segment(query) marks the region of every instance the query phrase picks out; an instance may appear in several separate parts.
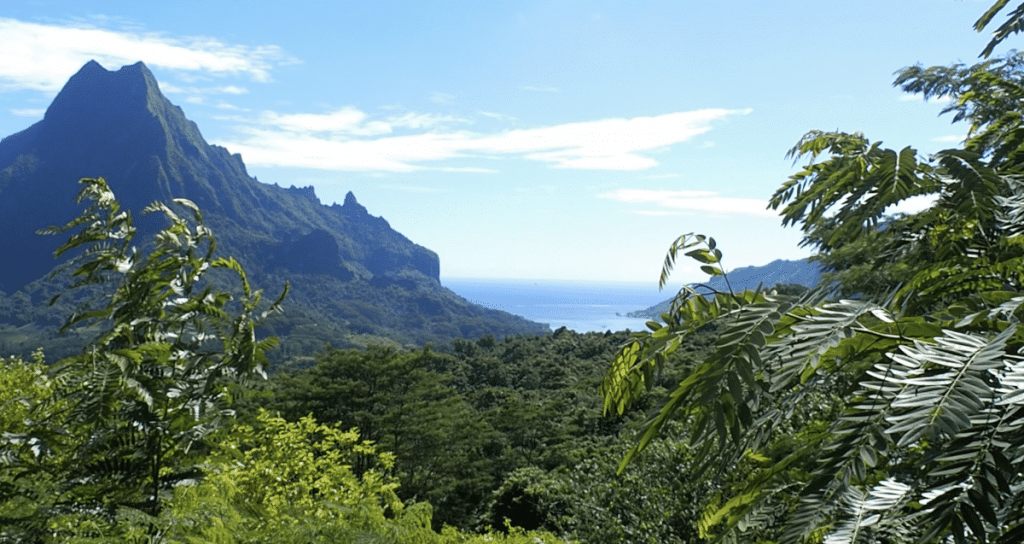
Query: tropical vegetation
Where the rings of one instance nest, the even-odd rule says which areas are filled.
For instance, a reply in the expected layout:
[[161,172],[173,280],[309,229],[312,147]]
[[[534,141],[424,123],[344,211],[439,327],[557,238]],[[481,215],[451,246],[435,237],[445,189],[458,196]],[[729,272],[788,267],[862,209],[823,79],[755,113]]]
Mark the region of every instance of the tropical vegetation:
[[[914,148],[889,149],[859,133],[809,131],[788,153],[806,165],[775,192],[769,207],[780,211],[784,223],[798,227],[829,274],[819,291],[799,297],[766,290],[739,293],[688,288],[679,292],[669,313],[622,349],[603,381],[606,411],[621,414],[651,386],[654,373],[698,332],[714,327],[717,337],[711,355],[689,366],[623,461],[630,464],[673,421],[681,421],[700,461],[692,475],[713,483],[698,526],[702,538],[736,542],[1020,542],[1024,537],[1024,408],[1022,391],[1024,331],[1024,159],[1024,55],[1015,52],[969,66],[911,67],[898,71],[895,85],[907,92],[951,99],[943,111],[968,128],[963,145],[923,158]],[[688,233],[671,245],[661,274],[663,284],[680,256],[696,259],[711,276],[721,275],[721,250],[710,237]],[[998,43],[1024,26],[1024,7],[1017,7],[982,54],[987,57]],[[922,212],[893,214],[894,207],[912,198],[931,200]],[[1009,2],[998,1],[975,25],[983,30]]]
[[[800,230],[826,275],[814,291],[780,285],[743,291],[731,289],[716,240],[702,234],[681,235],[669,249],[659,283],[665,285],[679,258],[694,258],[716,282],[683,288],[649,331],[581,334],[562,329],[544,336],[480,336],[412,347],[398,342],[306,347],[268,359],[278,342],[260,333],[287,329],[278,315],[290,286],[266,301],[236,260],[217,256],[217,242],[198,207],[185,199],[146,208],[168,225],[146,240],[103,179],[82,179],[79,218],[45,232],[68,237],[57,252],[71,259],[45,282],[53,305],[66,314],[61,358],[41,350],[0,359],[0,542],[677,542],[1021,542],[1024,534],[1024,256],[1024,54],[988,59],[996,44],[1024,28],[1024,3],[1011,11],[978,64],[904,68],[895,78],[902,91],[950,99],[943,112],[967,127],[963,145],[924,157],[911,146],[891,150],[859,133],[810,131],[788,153],[804,166],[777,190],[769,205]],[[1000,0],[976,23],[983,30],[1009,3]],[[929,203],[918,213],[895,213],[911,198]],[[15,293],[10,308],[28,308],[38,302]]]
[[[430,503],[404,504],[395,493],[394,456],[360,437],[358,430],[320,423],[308,416],[290,422],[260,410],[248,415],[245,424],[236,419],[234,396],[243,395],[249,381],[263,376],[264,351],[274,346],[274,339],[257,340],[256,325],[279,308],[288,288],[272,304],[261,303],[261,291],[252,289],[241,266],[232,259],[215,258],[216,241],[195,205],[185,200],[149,206],[147,212],[164,214],[171,224],[138,250],[135,224],[102,179],[83,179],[79,200],[91,202],[78,218],[45,234],[72,233],[58,252],[76,253],[68,265],[75,282],[68,291],[82,303],[64,325],[92,332],[93,338],[82,353],[46,367],[41,351],[28,363],[17,357],[4,358],[0,378],[0,542],[351,542],[369,539],[398,542],[554,541],[552,536],[509,529],[508,534],[469,534],[450,528],[433,531]],[[232,275],[237,283],[233,291],[219,289]]]

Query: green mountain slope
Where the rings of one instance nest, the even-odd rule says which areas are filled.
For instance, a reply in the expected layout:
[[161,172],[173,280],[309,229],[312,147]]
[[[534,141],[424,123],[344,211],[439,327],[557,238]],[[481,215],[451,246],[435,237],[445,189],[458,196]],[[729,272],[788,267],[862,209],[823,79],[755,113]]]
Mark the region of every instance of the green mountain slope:
[[[473,305],[439,284],[439,256],[393,230],[384,218],[372,216],[350,192],[343,205],[323,206],[312,189],[263,184],[248,175],[241,156],[206,143],[197,126],[163,96],[153,75],[142,62],[110,72],[92,60],[72,77],[50,105],[42,121],[0,142],[0,255],[8,256],[0,267],[0,323],[0,347],[21,348],[27,330],[52,326],[65,316],[68,308],[48,310],[38,305],[61,285],[45,278],[55,264],[51,254],[61,240],[35,235],[37,229],[65,223],[81,211],[73,201],[81,177],[104,177],[126,209],[135,215],[142,230],[153,232],[161,226],[156,218],[140,218],[140,210],[154,200],[168,202],[173,198],[187,198],[198,204],[218,239],[220,254],[236,256],[259,287],[275,290],[289,280],[293,290],[283,314],[272,323],[270,332],[286,336],[281,353],[308,354],[326,344],[349,346],[386,338],[404,344],[492,335],[544,334],[549,328],[506,313]],[[17,326],[22,332],[5,334]]]

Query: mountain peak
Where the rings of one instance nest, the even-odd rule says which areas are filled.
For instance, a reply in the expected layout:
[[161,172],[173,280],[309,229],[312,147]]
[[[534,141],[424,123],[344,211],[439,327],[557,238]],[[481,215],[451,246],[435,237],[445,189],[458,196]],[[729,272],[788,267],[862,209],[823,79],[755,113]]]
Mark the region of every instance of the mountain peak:
[[69,79],[47,110],[45,117],[49,119],[76,118],[79,112],[96,108],[100,106],[105,110],[114,111],[136,110],[141,109],[152,110],[163,98],[156,80],[150,71],[141,61],[131,65],[125,66],[116,71],[108,71],[95,60],[91,60]]
[[350,191],[342,205],[323,206],[312,187],[284,189],[260,183],[248,175],[241,158],[222,147],[209,145],[183,110],[164,97],[151,71],[141,62],[112,71],[91,60],[73,75],[50,105],[44,118],[23,131],[0,140],[0,255],[15,259],[0,266],[0,282],[5,290],[28,289],[54,268],[53,254],[59,240],[34,234],[50,225],[64,225],[82,212],[74,199],[81,177],[103,177],[117,195],[123,209],[137,214],[139,233],[152,234],[165,225],[160,214],[142,216],[139,212],[153,202],[186,197],[201,208],[209,226],[217,231],[219,247],[267,282],[299,275],[286,305],[301,314],[298,323],[337,322],[340,329],[326,328],[321,345],[339,329],[354,333],[395,335],[403,343],[431,338],[547,331],[547,327],[473,306],[441,286],[438,254],[410,241],[380,217],[371,216]]
[[108,71],[100,65],[96,60],[90,60],[77,72],[75,77],[79,74],[85,73],[96,72],[100,72],[104,73]]
[[368,212],[366,208],[359,203],[351,190],[346,195],[342,208],[346,212],[351,215],[360,216],[368,216]]

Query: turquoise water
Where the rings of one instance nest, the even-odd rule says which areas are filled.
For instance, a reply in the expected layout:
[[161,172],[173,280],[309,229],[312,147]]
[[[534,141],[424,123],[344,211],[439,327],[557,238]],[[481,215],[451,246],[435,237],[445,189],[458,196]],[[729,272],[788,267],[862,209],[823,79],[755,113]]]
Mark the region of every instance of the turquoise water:
[[673,292],[659,292],[656,283],[609,283],[536,280],[456,279],[442,279],[442,284],[469,301],[486,307],[505,311],[535,321],[549,324],[552,330],[562,327],[581,332],[633,330],[644,330],[644,320],[622,317],[625,313],[646,308],[671,297]]

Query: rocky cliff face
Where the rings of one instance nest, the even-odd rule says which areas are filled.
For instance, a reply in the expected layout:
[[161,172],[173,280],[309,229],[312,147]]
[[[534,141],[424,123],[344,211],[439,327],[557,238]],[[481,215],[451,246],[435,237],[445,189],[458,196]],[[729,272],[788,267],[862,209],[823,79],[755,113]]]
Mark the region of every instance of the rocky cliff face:
[[[240,156],[206,142],[197,126],[163,96],[152,74],[141,62],[110,72],[92,60],[72,77],[50,105],[42,121],[0,141],[0,256],[0,284],[7,294],[24,287],[53,269],[52,252],[61,240],[34,234],[38,229],[65,223],[81,211],[73,200],[81,177],[104,177],[124,206],[139,219],[141,209],[155,200],[190,199],[198,205],[217,236],[221,253],[233,255],[253,274],[273,281],[292,280],[300,301],[305,283],[321,298],[356,299],[379,310],[370,312],[379,321],[406,314],[402,308],[386,308],[404,297],[438,299],[427,306],[449,308],[442,316],[478,315],[459,298],[439,285],[439,256],[393,230],[385,219],[373,216],[349,193],[343,205],[324,206],[311,188],[286,188],[262,183],[249,176]],[[536,325],[524,322],[499,333],[540,332]],[[163,227],[155,217],[138,221],[143,231]],[[394,331],[400,322],[380,325]]]
[[197,126],[163,96],[151,72],[141,62],[109,72],[92,60],[68,81],[39,123],[0,142],[0,233],[0,253],[16,252],[25,258],[0,269],[0,283],[16,290],[52,268],[51,252],[56,241],[34,236],[36,229],[65,222],[78,213],[73,201],[80,177],[104,177],[127,209],[137,213],[151,201],[186,197],[199,205],[219,234],[223,245],[244,260],[260,247],[286,261],[292,256],[313,250],[322,263],[309,269],[303,256],[298,263],[284,263],[302,270],[332,271],[343,277],[384,275],[415,271],[437,282],[439,271],[438,256],[391,229],[384,219],[371,216],[350,192],[344,206],[322,206],[311,188],[289,190],[259,183],[248,175],[240,156],[206,143]]

